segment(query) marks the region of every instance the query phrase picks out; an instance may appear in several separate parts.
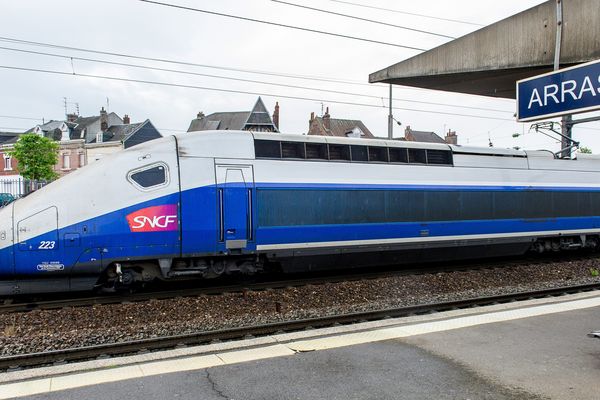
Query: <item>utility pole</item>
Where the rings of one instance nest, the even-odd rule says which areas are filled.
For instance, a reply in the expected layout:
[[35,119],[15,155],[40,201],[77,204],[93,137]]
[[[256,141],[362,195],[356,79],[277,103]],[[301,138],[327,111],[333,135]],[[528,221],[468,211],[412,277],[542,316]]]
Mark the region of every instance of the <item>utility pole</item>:
[[389,87],[389,105],[388,126],[388,139],[391,140],[393,139],[393,124],[392,103],[392,84],[390,84]]
[[[570,157],[572,145],[572,115],[566,115],[561,118],[561,131],[562,135],[561,140],[561,152],[559,153],[561,158]],[[562,40],[563,12],[562,0],[556,0],[556,38],[554,60],[554,69],[555,71],[560,69],[560,61]]]

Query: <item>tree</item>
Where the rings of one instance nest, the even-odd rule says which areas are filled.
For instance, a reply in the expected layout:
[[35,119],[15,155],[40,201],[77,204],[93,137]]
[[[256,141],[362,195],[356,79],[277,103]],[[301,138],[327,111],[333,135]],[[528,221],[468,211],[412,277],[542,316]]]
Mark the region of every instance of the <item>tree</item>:
[[592,154],[592,150],[590,148],[586,147],[580,147],[578,151],[579,153],[588,154]]
[[57,163],[58,159],[58,144],[50,139],[33,133],[21,135],[14,147],[14,149],[8,153],[17,160],[17,168],[20,174],[26,179],[39,180],[52,180],[58,177],[58,175],[53,168]]

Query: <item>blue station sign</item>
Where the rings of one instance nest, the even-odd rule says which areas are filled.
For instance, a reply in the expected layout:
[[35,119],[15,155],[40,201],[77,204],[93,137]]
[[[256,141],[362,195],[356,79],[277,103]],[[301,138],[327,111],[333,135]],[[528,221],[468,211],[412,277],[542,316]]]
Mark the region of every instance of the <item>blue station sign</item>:
[[522,122],[544,119],[569,114],[585,112],[600,109],[600,60],[591,62],[518,81],[516,85],[517,101],[517,121]]

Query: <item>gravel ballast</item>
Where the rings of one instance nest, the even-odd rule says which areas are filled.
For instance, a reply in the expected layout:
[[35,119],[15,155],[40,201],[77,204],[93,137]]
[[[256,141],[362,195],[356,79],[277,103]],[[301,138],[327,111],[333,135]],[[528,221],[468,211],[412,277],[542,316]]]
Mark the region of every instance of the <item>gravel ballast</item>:
[[267,290],[147,301],[136,303],[99,305],[55,310],[35,310],[28,312],[0,315],[0,356],[4,356],[119,342],[170,335],[187,334],[211,330],[349,313],[440,302],[600,282],[600,278],[593,271],[600,269],[600,258],[582,260],[539,263],[498,268],[416,275],[401,275],[382,278]]

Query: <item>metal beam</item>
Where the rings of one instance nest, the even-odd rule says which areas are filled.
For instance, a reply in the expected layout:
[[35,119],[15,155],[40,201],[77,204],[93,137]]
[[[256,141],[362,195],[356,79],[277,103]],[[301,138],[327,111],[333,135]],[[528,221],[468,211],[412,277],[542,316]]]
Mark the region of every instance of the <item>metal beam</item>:
[[[373,83],[380,82],[433,89],[498,97],[515,98],[515,81],[553,70],[556,53],[557,0],[548,0],[539,5],[421,54],[370,74],[369,81]],[[600,8],[597,0],[562,0],[562,14],[564,21],[561,25],[561,37],[560,66],[565,67],[600,58]]]

